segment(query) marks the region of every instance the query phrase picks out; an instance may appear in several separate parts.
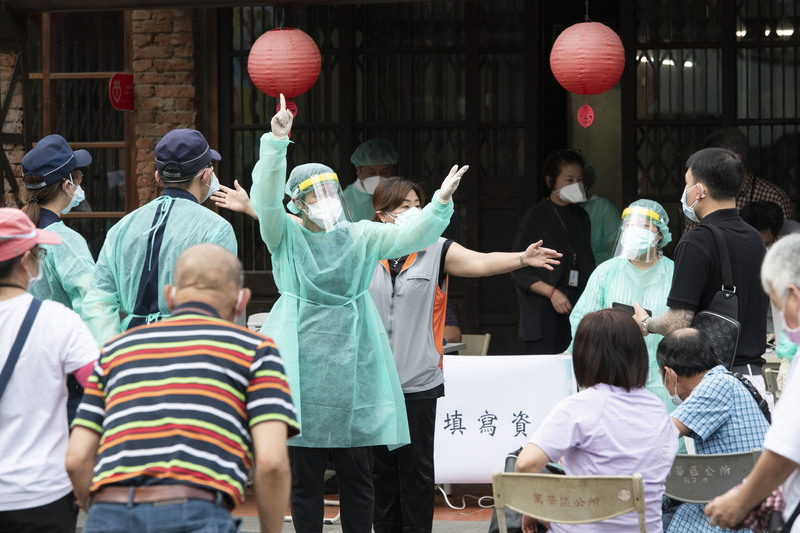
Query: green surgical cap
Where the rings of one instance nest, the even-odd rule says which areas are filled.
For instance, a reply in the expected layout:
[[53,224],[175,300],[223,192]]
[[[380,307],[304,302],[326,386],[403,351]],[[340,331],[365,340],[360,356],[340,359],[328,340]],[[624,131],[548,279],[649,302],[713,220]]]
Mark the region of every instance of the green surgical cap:
[[397,152],[392,143],[385,139],[372,139],[362,143],[356,148],[349,160],[357,167],[376,165],[384,165],[386,164],[393,165],[397,163],[398,156]]
[[[299,189],[300,183],[314,176],[324,174],[333,173],[333,170],[328,166],[316,163],[307,163],[295,167],[291,172],[285,186],[285,193],[292,199],[297,198],[302,199]],[[298,214],[300,212],[294,202],[289,202],[287,206],[292,213]]]
[[[669,216],[662,206],[657,202],[647,199],[640,199],[630,204],[628,208],[632,208],[636,207],[643,208],[658,215],[658,220],[654,217],[649,217],[658,228],[662,235],[662,239],[658,242],[658,248],[663,248],[672,240],[672,236],[668,226],[669,222]],[[626,216],[627,209],[623,213],[622,217],[625,218]]]

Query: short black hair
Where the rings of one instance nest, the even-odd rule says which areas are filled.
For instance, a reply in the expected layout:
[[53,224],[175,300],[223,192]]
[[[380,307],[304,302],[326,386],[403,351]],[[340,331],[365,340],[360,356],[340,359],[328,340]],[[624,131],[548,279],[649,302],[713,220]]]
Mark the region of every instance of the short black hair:
[[741,209],[740,215],[744,221],[760,232],[768,229],[773,235],[773,237],[777,239],[782,229],[785,220],[782,208],[777,203],[766,201],[761,201],[748,204]]
[[[557,150],[550,153],[545,159],[543,167],[545,180],[549,177],[555,180],[560,174],[565,165],[574,164],[579,165],[583,170],[584,162],[582,156],[576,150]],[[553,190],[555,181],[549,183],[545,182],[548,190]]]
[[0,262],[0,279],[5,279],[11,276],[13,272],[14,266],[20,262],[24,253],[4,261]]
[[747,165],[747,153],[749,149],[749,143],[747,138],[742,131],[735,127],[723,128],[715,131],[708,135],[705,140],[704,147],[709,148],[720,148],[732,151],[736,153],[741,157],[743,164]]
[[663,372],[665,367],[671,368],[680,377],[692,377],[721,364],[710,339],[705,332],[692,328],[683,328],[670,333],[661,340],[657,348],[656,358],[659,369]]
[[735,199],[738,194],[743,176],[742,163],[737,154],[729,150],[720,148],[706,148],[696,152],[690,156],[686,163],[687,168],[690,169],[695,181],[703,184],[708,189],[708,193],[714,200]]
[[640,388],[645,386],[648,374],[648,352],[640,329],[631,316],[617,309],[604,309],[585,315],[577,327],[573,349],[573,367],[578,384],[582,387],[589,387],[601,383],[622,387],[629,391],[634,388]]

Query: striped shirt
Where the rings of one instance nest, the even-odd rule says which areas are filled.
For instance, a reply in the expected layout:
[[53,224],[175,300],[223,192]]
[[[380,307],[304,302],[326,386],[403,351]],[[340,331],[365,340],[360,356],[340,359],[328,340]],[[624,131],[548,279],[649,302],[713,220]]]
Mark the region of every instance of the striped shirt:
[[91,491],[110,485],[186,484],[227,494],[234,503],[243,503],[245,485],[252,458],[250,427],[264,421],[281,421],[287,424],[290,436],[298,433],[299,427],[281,359],[271,339],[220,319],[214,309],[202,303],[193,302],[176,307],[172,317],[156,323],[131,329],[107,343],[90,379],[73,425],[85,427],[102,434]]

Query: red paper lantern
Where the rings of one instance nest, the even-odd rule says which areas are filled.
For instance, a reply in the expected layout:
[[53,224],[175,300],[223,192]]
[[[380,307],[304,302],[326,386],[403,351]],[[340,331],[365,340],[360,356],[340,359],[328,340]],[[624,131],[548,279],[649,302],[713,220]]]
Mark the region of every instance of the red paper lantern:
[[316,81],[321,69],[321,57],[318,47],[311,37],[301,30],[292,28],[281,28],[268,31],[260,36],[252,46],[248,59],[248,71],[251,79],[258,89],[270,96],[277,97],[282,93],[288,99],[308,91]]
[[555,41],[550,56],[550,66],[557,80],[567,91],[581,95],[594,95],[602,93],[613,87],[621,76],[625,63],[624,47],[618,35],[610,28],[600,23],[587,22],[573,25],[563,31]]

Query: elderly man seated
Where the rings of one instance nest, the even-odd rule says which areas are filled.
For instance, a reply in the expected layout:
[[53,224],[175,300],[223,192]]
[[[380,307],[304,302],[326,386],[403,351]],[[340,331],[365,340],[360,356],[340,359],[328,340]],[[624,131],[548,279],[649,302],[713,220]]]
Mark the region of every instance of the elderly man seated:
[[[727,371],[718,361],[710,340],[703,332],[690,328],[677,330],[665,336],[658,346],[656,358],[665,386],[672,397],[672,401],[680,406],[670,415],[682,436],[694,438],[697,454],[713,454],[742,452],[761,447],[769,424],[753,394],[743,382]],[[679,506],[667,529],[668,533],[718,531],[703,514],[703,505],[683,503]]]

